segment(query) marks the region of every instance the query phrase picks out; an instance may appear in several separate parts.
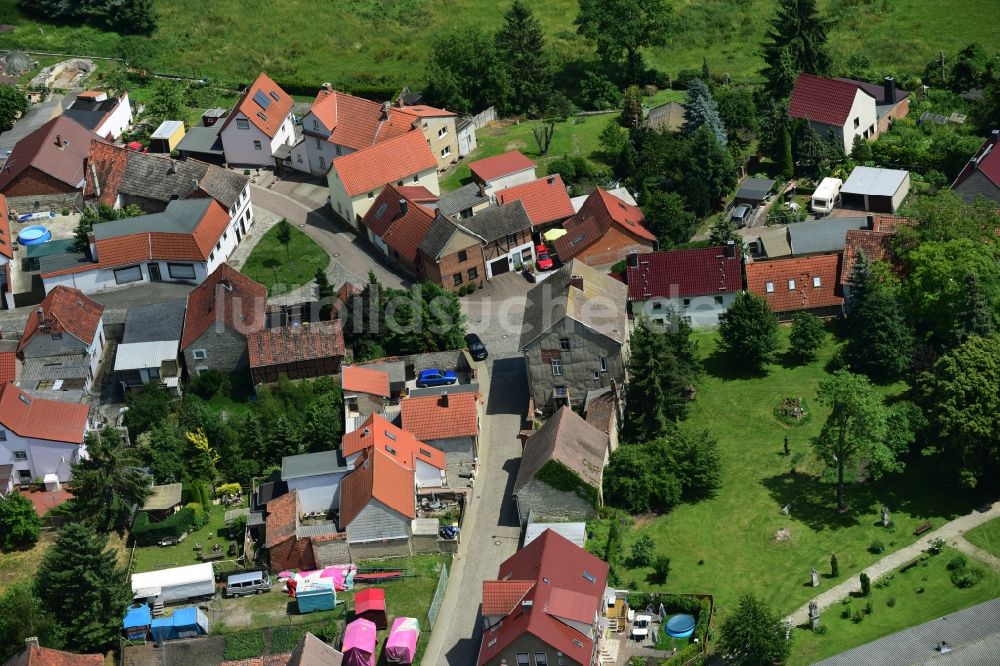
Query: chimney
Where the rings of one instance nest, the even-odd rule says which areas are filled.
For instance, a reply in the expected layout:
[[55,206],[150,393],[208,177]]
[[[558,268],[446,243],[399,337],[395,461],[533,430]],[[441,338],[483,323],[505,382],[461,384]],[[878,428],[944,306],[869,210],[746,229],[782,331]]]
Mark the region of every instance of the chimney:
[[883,83],[884,91],[884,103],[889,104],[895,104],[897,100],[896,97],[896,85],[894,77],[890,76],[886,76]]
[[406,216],[408,211],[408,201],[404,198],[399,199],[400,217]]
[[389,115],[389,110],[391,106],[391,102],[384,102],[382,105],[382,110],[383,120],[387,119]]
[[991,133],[989,139],[989,143],[992,145],[996,145],[1000,139],[1000,129],[994,129]]
[[736,258],[736,248],[735,241],[729,240],[726,245],[724,249],[724,253],[725,257],[730,258]]
[[405,106],[405,102],[402,93],[396,100],[396,105],[398,108],[402,108]]
[[175,160],[171,159],[170,164],[168,168],[167,173],[172,175],[177,173],[177,169]]
[[38,328],[44,331],[46,327],[44,311],[42,307],[36,308],[36,315]]
[[583,292],[584,284],[584,279],[582,275],[571,275],[570,280],[570,286],[578,289]]
[[321,89],[325,91],[332,91],[332,84],[329,82],[323,82],[321,85]]
[[448,391],[440,391],[440,406],[447,407],[449,403],[448,400]]
[[551,185],[554,184],[555,180],[555,176],[551,176],[547,178],[547,184]]
[[629,252],[626,258],[627,266],[634,268],[638,267],[638,252],[634,250]]
[[26,648],[35,647],[39,647],[39,639],[36,637],[29,637],[25,639],[25,644]]
[[62,148],[63,144],[61,134],[57,134],[55,142],[56,146]]

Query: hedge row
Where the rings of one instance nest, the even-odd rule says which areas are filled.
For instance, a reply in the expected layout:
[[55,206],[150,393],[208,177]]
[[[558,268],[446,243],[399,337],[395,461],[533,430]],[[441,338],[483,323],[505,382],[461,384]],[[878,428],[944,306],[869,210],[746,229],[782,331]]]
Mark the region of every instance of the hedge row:
[[258,629],[250,631],[227,635],[225,641],[224,660],[238,660],[251,659],[262,655],[265,647],[265,639],[263,631]]
[[131,533],[136,545],[143,547],[156,545],[161,539],[167,537],[177,538],[190,530],[195,520],[195,511],[190,508],[183,508],[166,519],[156,523],[151,523],[148,516],[145,512],[140,512],[134,522]]
[[658,593],[647,593],[635,592],[629,594],[627,598],[629,606],[637,612],[641,612],[648,606],[652,607],[654,612],[658,612],[660,604],[663,604],[665,610],[669,615],[683,613],[698,617],[702,605],[697,598],[683,595],[666,595]]

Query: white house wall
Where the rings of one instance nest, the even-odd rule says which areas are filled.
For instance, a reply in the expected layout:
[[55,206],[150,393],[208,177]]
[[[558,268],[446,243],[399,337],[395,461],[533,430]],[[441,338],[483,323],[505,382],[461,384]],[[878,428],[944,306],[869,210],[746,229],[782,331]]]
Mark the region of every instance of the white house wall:
[[[713,327],[719,324],[720,315],[724,314],[736,297],[736,293],[722,293],[722,304],[716,302],[716,296],[697,296],[686,298],[654,298],[644,301],[636,301],[632,303],[633,312],[642,312],[652,320],[667,324],[672,311],[683,317],[690,317],[690,325],[695,328],[702,327]],[[683,304],[686,299],[689,305]]]
[[[534,245],[531,241],[511,249],[506,255],[508,270],[512,270],[519,263],[527,263],[522,257],[522,251],[526,249],[530,250],[532,264],[536,259]],[[494,264],[501,257],[497,257],[489,260],[486,264],[487,279],[492,279],[494,275],[492,269]]]
[[487,194],[492,194],[511,187],[536,180],[535,169],[533,166],[532,168],[503,176],[486,182],[484,189]]
[[340,482],[347,471],[287,480],[289,492],[298,491],[299,496],[300,508],[303,513],[328,512],[339,505],[339,498]]
[[109,117],[94,132],[102,137],[106,137],[110,134],[113,139],[117,140],[131,124],[132,118],[132,112],[131,107],[127,93],[125,93],[120,100],[119,104]]
[[[276,148],[283,144],[294,145],[294,131],[290,114],[285,119],[272,138],[263,133],[244,113],[237,112],[234,119],[222,130],[221,137],[226,161],[231,165],[264,166],[274,166],[273,153]],[[237,124],[239,120],[245,120],[248,124],[248,129],[240,129]],[[254,147],[254,141],[259,141],[261,146],[259,150]]]
[[415,481],[418,488],[443,486],[443,471],[417,458],[415,473]]
[[[12,476],[15,483],[20,481],[18,470],[28,470],[31,474],[30,480],[41,478],[48,474],[56,474],[61,482],[69,481],[71,472],[70,464],[78,461],[85,450],[82,444],[53,441],[22,437],[9,429],[3,428],[6,434],[6,441],[0,441],[0,465],[14,464]],[[25,451],[28,459],[24,461],[14,459],[14,451]]]
[[[336,170],[331,168],[327,175],[328,185],[330,192],[330,201],[332,209],[353,227],[357,229],[361,218],[366,214],[384,187],[388,183],[384,183],[371,191],[360,194],[354,197],[349,197]],[[396,182],[397,185],[412,186],[422,186],[436,196],[440,194],[440,188],[436,169],[432,168],[406,177]]]
[[[56,286],[61,285],[77,289],[87,294],[143,283],[150,282],[148,264],[159,264],[162,282],[182,282],[198,284],[204,281],[210,272],[205,262],[179,261],[175,262],[159,261],[142,261],[137,264],[140,268],[143,279],[119,285],[115,279],[114,269],[98,269],[43,278],[43,284],[47,294]],[[195,279],[191,280],[170,278],[167,263],[177,263],[192,264],[195,271]],[[216,266],[223,261],[218,253],[214,262]]]

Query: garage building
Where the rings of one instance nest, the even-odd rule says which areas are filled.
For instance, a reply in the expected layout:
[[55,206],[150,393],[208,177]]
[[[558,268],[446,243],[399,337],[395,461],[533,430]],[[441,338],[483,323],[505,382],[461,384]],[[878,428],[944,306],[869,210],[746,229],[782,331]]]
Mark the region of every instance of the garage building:
[[895,213],[909,192],[910,178],[908,171],[857,166],[841,189],[841,205],[845,208],[872,212]]

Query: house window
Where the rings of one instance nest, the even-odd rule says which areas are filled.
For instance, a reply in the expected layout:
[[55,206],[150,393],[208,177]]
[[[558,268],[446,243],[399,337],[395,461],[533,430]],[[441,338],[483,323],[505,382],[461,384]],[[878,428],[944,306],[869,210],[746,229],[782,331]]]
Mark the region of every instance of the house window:
[[774,283],[769,281],[765,283],[765,291],[768,293],[773,293],[774,291]]
[[796,283],[794,279],[789,279],[788,282],[788,287],[789,291],[794,291],[796,288]]
[[319,128],[319,124],[317,120],[315,119],[313,119],[312,124],[314,130],[318,130]]
[[721,296],[715,296],[714,299],[716,305],[722,305],[724,301],[723,297]]
[[860,126],[860,118],[856,117],[853,122],[853,125],[854,129],[858,129]]
[[550,363],[553,376],[561,376],[562,374],[561,359],[550,359]]
[[317,149],[321,149],[322,145],[322,143],[321,139],[317,138],[316,141],[316,147]]
[[192,355],[193,359],[198,360],[204,360],[207,358],[207,354],[206,350],[201,349],[192,350]]
[[537,666],[547,666],[547,657],[546,653],[542,652],[534,652],[535,664]]
[[570,351],[571,347],[570,338],[560,338],[559,342],[561,351]]
[[56,332],[51,334],[52,341],[53,340],[61,340],[62,338],[62,333],[60,332]]
[[253,140],[254,149],[257,150],[262,150],[262,146],[261,141],[257,140]]
[[335,148],[336,155],[338,155],[338,156],[342,155],[342,147],[338,145]]
[[447,127],[441,127],[438,132],[438,138],[441,138],[447,135],[448,132]]
[[516,656],[518,666],[530,666],[529,655],[528,653],[517,653]]
[[440,153],[441,157],[444,158],[448,157],[451,153],[450,146],[447,146],[441,150]]
[[373,199],[375,195],[376,194],[372,191],[373,192],[369,192],[367,196],[368,196],[369,199]]
[[458,253],[458,260],[459,262],[463,262],[467,261],[468,257],[467,252],[466,250],[460,250]]
[[18,470],[18,474],[20,483],[30,483],[32,479],[31,471],[26,469]]
[[530,247],[528,248],[524,248],[521,252],[521,257],[523,261],[532,261],[532,251]]
[[813,276],[812,281],[813,287],[817,287],[817,288],[821,286],[821,280],[820,276]]
[[599,372],[595,370],[593,374],[593,378],[594,380],[598,380],[600,376],[600,374]]
[[463,278],[461,272],[453,274],[453,280],[454,286],[460,286],[463,282]]
[[320,168],[325,170],[326,167],[325,163],[325,159],[322,155],[320,156],[319,157],[319,164]]
[[148,371],[149,378],[152,380],[159,379],[160,375],[159,368],[149,368]]
[[689,307],[691,303],[691,299],[689,298],[685,298],[681,301],[684,307]]
[[196,375],[200,375],[210,370],[208,366],[201,365],[196,367]]
[[209,260],[210,262],[214,260],[214,254],[215,254],[214,250],[210,253],[209,258]]
[[178,279],[196,279],[195,269],[193,264],[179,263],[168,263],[167,266],[168,274],[171,278]]
[[605,374],[608,370],[607,357],[603,356],[601,357],[600,358],[600,371]]
[[478,271],[476,267],[468,268],[467,274],[468,272],[468,278],[470,281],[478,278]]
[[228,232],[226,231],[224,231],[222,236],[222,240],[226,240],[228,237]]
[[0,429],[0,441],[6,441],[7,437],[6,436],[6,431],[2,429]]
[[142,280],[143,278],[140,266],[135,265],[114,270],[114,273],[116,284],[125,284]]
[[412,182],[417,183],[418,181],[418,175],[414,175],[412,178]]
[[246,119],[237,119],[236,124],[237,128],[244,130],[249,129],[249,121]]
[[506,237],[506,242],[510,244],[516,243],[517,241],[517,235],[515,234],[508,234]]
[[652,304],[652,311],[660,311],[662,308],[662,303],[658,302],[656,302]]
[[218,241],[216,246],[216,250],[221,250],[221,241],[222,240]]
[[403,181],[401,180],[397,182],[397,186],[401,186],[403,185]]
[[14,461],[27,461],[27,452],[24,450],[20,450],[18,451],[14,451]]

